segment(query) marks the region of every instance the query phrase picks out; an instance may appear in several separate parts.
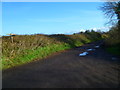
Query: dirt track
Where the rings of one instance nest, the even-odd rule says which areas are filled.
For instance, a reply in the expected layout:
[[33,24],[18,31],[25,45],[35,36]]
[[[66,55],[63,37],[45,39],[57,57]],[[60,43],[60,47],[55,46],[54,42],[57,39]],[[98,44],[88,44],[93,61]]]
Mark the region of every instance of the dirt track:
[[[102,42],[94,42],[96,43],[87,44],[81,47],[79,47],[65,51],[49,57],[43,60],[37,61],[27,64],[21,66],[6,70],[3,71],[2,76],[3,74],[2,80],[3,84],[3,88],[117,88],[119,85],[119,62],[120,58],[116,56],[114,56],[106,52],[104,50],[102,47],[99,48],[94,51],[90,51],[88,55],[83,57],[80,57],[79,54],[89,48],[93,48],[96,45],[98,45]],[[114,57],[116,58],[114,60],[113,56]]]

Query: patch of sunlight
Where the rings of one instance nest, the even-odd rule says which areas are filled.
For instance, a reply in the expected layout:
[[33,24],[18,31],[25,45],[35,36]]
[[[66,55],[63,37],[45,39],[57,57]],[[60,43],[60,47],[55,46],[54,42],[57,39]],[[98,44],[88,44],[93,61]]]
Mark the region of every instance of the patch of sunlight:
[[88,52],[84,52],[80,54],[78,55],[80,56],[85,56],[89,53]]

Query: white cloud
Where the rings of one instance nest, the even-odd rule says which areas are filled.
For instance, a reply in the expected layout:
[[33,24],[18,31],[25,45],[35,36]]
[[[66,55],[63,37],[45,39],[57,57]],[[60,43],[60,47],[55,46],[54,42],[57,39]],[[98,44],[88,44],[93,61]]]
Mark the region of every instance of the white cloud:
[[85,32],[86,30],[85,29],[81,29],[80,32]]
[[99,28],[94,28],[91,30],[97,31],[98,29]]
[[97,27],[94,28],[89,29],[91,30],[98,31],[96,30],[105,31],[109,31],[109,29],[113,26],[110,26],[106,27],[101,27],[95,28]]
[[80,32],[80,30],[76,29],[78,30],[71,30],[63,33],[66,34],[71,34]]

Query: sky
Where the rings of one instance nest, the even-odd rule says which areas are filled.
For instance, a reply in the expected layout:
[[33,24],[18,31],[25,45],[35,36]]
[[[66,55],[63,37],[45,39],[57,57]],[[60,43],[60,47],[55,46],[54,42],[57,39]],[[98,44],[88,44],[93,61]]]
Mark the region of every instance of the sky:
[[69,34],[76,33],[81,31],[85,31],[87,29],[92,29],[96,30],[97,29],[101,29],[104,31],[106,31],[108,26],[105,26],[106,20],[104,16],[102,11],[98,8],[104,3],[102,2],[3,2],[2,5],[2,35],[5,35],[10,33],[19,34]]
[[[2,2],[105,2],[106,0],[2,0]],[[111,0],[107,0],[107,1],[111,1]],[[112,1],[113,1],[113,0]],[[114,0],[115,1],[115,0]]]

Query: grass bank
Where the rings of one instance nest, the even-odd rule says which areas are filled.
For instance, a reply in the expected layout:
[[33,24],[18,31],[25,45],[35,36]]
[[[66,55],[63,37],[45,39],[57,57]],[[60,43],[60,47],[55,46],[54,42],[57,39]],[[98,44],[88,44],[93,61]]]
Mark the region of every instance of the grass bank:
[[69,49],[74,47],[83,45],[83,44],[91,42],[102,39],[100,34],[96,32],[88,32],[90,33],[86,33],[71,35],[58,34],[56,35],[43,35],[39,34],[33,35],[17,35],[13,37],[13,41],[12,38],[9,36],[3,36],[2,39],[2,69],[5,69],[20,65],[26,63],[36,60],[39,60],[44,58],[56,52],[63,50]]
[[40,47],[35,50],[28,50],[30,49],[23,51],[26,53],[22,53],[10,60],[11,59],[3,58],[3,63],[2,61],[3,67],[3,69],[6,69],[14,66],[19,65],[30,62],[31,61],[39,59],[42,59],[52,54],[52,53],[67,49],[72,48],[67,44],[63,44],[59,45],[57,44],[53,44],[55,45],[50,45],[40,48]]

